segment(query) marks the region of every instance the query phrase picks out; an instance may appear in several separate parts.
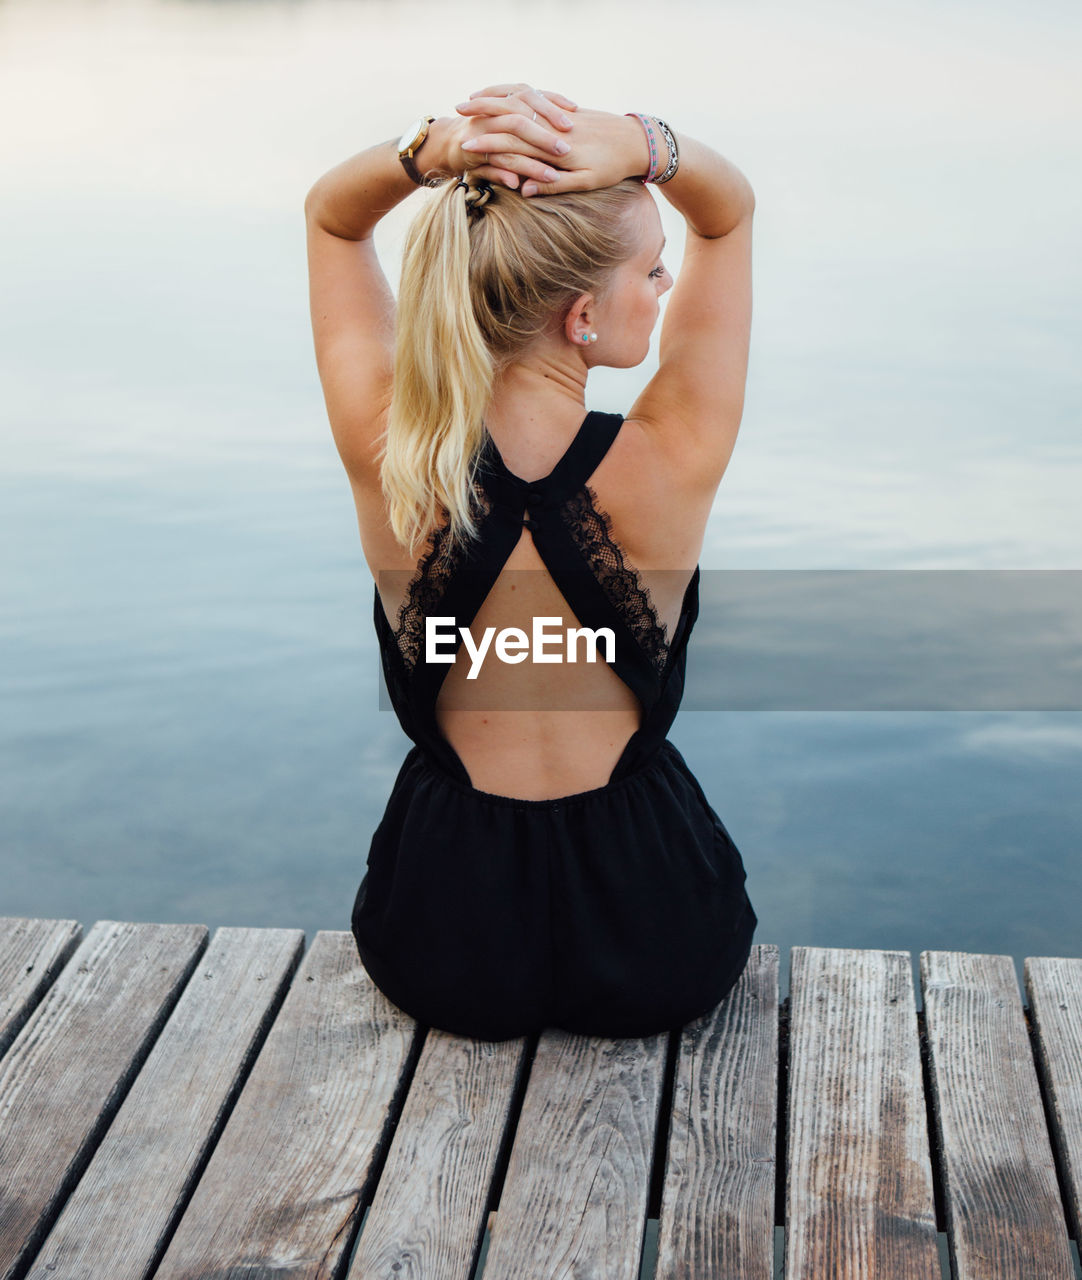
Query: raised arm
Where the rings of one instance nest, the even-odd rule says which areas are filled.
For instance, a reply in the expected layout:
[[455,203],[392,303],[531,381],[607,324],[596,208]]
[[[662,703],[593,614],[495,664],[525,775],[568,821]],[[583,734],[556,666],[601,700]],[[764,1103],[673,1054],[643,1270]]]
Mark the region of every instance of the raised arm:
[[[743,412],[751,323],[751,236],[755,197],[749,182],[736,166],[705,144],[670,125],[676,137],[679,165],[675,175],[657,188],[686,221],[685,258],[668,300],[661,332],[659,369],[627,414],[657,436],[665,453],[687,477],[691,487],[712,495],[731,457]],[[590,189],[646,173],[650,158],[645,130],[637,118],[579,108],[575,115],[569,154],[554,163],[562,172],[553,183],[524,182],[523,195]],[[491,89],[457,110],[480,113],[492,109]],[[658,130],[658,172],[666,171],[668,147]],[[475,145],[487,145],[483,135]]]
[[752,307],[751,259],[754,194],[745,176],[729,161],[700,141],[678,133],[679,170],[658,189],[684,217],[686,230],[684,259],[667,303],[661,331],[658,370],[628,415],[643,422],[664,440],[667,452],[683,453],[689,475],[700,476],[704,487],[717,487],[732,455],[743,413],[748,364]]
[[[335,442],[354,486],[375,489],[378,485],[377,450],[392,386],[395,304],[371,240],[379,219],[418,189],[398,158],[398,140],[374,145],[331,169],[313,185],[305,201],[312,323],[317,362]],[[509,95],[502,104],[500,126],[510,153],[485,156],[484,151],[497,152],[494,144],[480,152],[463,150],[464,143],[491,125],[454,116],[436,119],[417,152],[415,162],[422,174],[445,177],[467,171],[515,185],[522,176],[544,177],[551,172],[544,157],[555,160],[560,154],[556,144],[569,129],[574,104],[558,94],[545,95],[531,90]]]

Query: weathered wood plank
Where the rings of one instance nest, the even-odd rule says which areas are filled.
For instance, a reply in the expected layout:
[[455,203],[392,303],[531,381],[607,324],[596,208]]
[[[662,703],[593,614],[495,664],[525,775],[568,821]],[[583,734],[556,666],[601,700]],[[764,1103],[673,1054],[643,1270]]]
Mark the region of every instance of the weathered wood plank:
[[113,1115],[172,1008],[206,941],[207,929],[201,926],[100,922],[95,925],[0,1062],[0,1258],[0,1275],[6,1280],[18,1273],[34,1253]]
[[526,1039],[498,1042],[471,1040],[430,1029],[349,1273],[349,1280],[468,1280],[472,1276],[486,1223],[486,1205],[516,1086],[526,1062]]
[[1076,1241],[1082,1240],[1082,958],[1031,957],[1024,960],[1024,978],[1036,1039],[1037,1064],[1045,1096],[1048,1100],[1054,1140],[1060,1156],[1070,1231]]
[[82,935],[79,922],[0,916],[0,1056],[6,1051],[46,991],[76,948]]
[[940,1280],[933,1187],[910,956],[908,952],[795,947],[791,955],[785,1271],[788,1280],[821,1280],[824,1276],[886,1280]]
[[141,1280],[150,1275],[202,1165],[212,1147],[299,958],[305,936],[302,930],[219,928],[98,1149],[30,1269],[27,1280]]
[[931,1063],[932,1099],[939,1132],[951,1263],[955,1280],[1012,1280],[1032,1276],[1047,1280],[1073,1280],[1074,1274],[1046,1124],[1012,959],[1008,956],[928,951],[921,953],[921,976]]
[[694,1280],[714,1276],[732,1280],[770,1280],[774,1273],[774,1240],[778,1058],[778,946],[755,944],[739,982],[713,1012],[686,1027],[681,1033],[666,1154],[655,1280]]
[[665,1034],[641,1039],[596,1039],[550,1029],[541,1036],[528,1083],[484,1268],[485,1280],[536,1280],[574,1276],[576,1280],[634,1280],[638,1273],[646,1219],[652,1156],[668,1039]]
[[399,1102],[418,1029],[415,1022],[380,994],[360,963],[351,933],[319,932],[305,958],[156,1274],[154,1280],[185,1280],[231,1276],[326,1280],[344,1260],[376,1159],[388,1137],[389,1122]]

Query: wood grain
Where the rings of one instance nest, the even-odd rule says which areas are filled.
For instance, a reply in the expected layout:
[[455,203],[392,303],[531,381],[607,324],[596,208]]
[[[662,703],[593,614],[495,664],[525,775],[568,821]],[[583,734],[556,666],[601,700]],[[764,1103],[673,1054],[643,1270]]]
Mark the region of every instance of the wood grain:
[[1060,1156],[1067,1212],[1072,1234],[1076,1241],[1082,1240],[1082,958],[1027,958],[1024,962],[1024,979],[1035,1034],[1037,1065],[1052,1124],[1052,1136]]
[[471,1280],[486,1223],[486,1204],[516,1085],[527,1060],[525,1039],[495,1042],[467,1039],[430,1029],[348,1276],[350,1280]]
[[304,931],[226,928],[218,930],[90,1164],[54,1226],[28,1275],[29,1280],[143,1280],[150,1275],[220,1130],[303,949]]
[[645,1225],[652,1158],[668,1036],[601,1040],[550,1029],[541,1036],[530,1076],[485,1264],[484,1280],[546,1280],[550,1277],[572,1277],[576,1280],[637,1280]]
[[386,1143],[418,1029],[415,1023],[377,990],[360,963],[351,933],[319,932],[303,962],[158,1270],[154,1280],[223,1280],[227,1277],[289,1276],[289,1280],[327,1280],[345,1261],[377,1157]]
[[207,932],[203,926],[97,922],[0,1062],[0,1278],[10,1280],[33,1255],[122,1100],[205,945]]
[[655,1280],[695,1280],[716,1276],[731,1280],[772,1280],[774,1269],[774,1227],[778,1059],[778,985],[779,951],[777,946],[754,945],[741,979],[713,1012],[685,1028],[680,1037],[667,1146]]
[[791,953],[785,1268],[788,1280],[872,1280],[940,1280],[933,1187],[910,956],[908,952],[795,947]]
[[[470,1280],[489,1218],[484,1280],[638,1280],[657,1133],[665,1142],[656,1280],[771,1280],[778,1058],[778,948],[759,944],[727,1000],[676,1036],[672,1112],[659,1118],[669,1036],[611,1041],[546,1031],[530,1063],[525,1041],[474,1041],[419,1028],[372,986],[349,933],[320,933],[295,975],[301,931],[220,929],[208,949],[203,926],[97,923],[79,946],[76,922],[0,919],[0,1032],[10,1043],[0,1062],[0,1280]],[[1033,1030],[1031,1042],[1010,957],[926,951],[921,960],[936,1145],[930,1158],[909,953],[795,947],[792,953],[785,1190],[787,1280],[940,1280],[930,1176],[938,1161],[954,1280],[1074,1280],[1066,1219],[1079,1231],[1082,1148],[1082,958],[1027,958],[1024,969]],[[510,1155],[498,1210],[489,1215],[493,1179],[510,1140]],[[348,1258],[365,1205],[374,1196],[352,1262]],[[512,1107],[525,1086],[522,1113],[510,1135]],[[1045,1103],[1059,1160],[1063,1200],[1045,1116]]]
[[43,995],[74,951],[83,933],[79,922],[0,916],[0,1056],[6,1051]]
[[921,953],[921,976],[931,1064],[932,1100],[941,1141],[948,1235],[954,1280],[1014,1280],[1030,1276],[1046,1280],[1073,1280],[1074,1273],[1049,1139],[1012,959],[1008,956],[928,951]]

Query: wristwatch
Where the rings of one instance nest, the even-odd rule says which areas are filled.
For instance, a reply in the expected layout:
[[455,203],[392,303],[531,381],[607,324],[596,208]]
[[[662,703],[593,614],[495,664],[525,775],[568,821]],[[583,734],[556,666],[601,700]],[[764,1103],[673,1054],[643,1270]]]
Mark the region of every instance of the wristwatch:
[[424,142],[428,134],[430,125],[437,117],[429,115],[420,119],[409,127],[400,139],[398,152],[399,158],[405,170],[415,184],[423,186],[423,178],[414,161],[414,155]]

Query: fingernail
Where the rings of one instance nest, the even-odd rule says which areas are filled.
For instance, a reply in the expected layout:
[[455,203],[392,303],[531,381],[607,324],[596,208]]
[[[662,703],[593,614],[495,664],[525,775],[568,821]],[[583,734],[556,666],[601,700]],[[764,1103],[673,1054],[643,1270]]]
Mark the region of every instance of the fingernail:
[[562,114],[559,118],[559,123],[565,127],[572,127],[572,121],[566,114]]
[[536,194],[537,188],[535,184],[529,181],[528,183],[524,184],[521,190],[521,194],[528,197]]
[[552,169],[546,167],[543,174],[545,182],[555,182],[559,175]]
[[570,150],[570,144],[560,138],[556,142],[553,149],[559,154],[567,154]]

